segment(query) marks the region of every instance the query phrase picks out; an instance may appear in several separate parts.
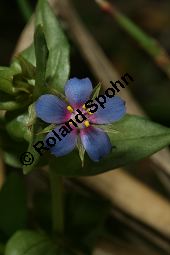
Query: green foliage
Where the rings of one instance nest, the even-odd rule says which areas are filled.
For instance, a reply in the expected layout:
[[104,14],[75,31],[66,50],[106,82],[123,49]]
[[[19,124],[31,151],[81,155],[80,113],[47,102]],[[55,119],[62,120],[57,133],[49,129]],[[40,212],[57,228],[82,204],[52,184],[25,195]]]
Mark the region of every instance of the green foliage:
[[4,235],[8,237],[16,231],[21,228],[27,227],[26,226],[27,217],[26,198],[26,193],[24,185],[22,178],[18,176],[19,175],[13,173],[9,175],[5,183],[0,192],[0,230]]
[[44,28],[40,25],[38,25],[35,32],[34,37],[34,42],[36,61],[36,73],[35,82],[34,95],[36,100],[40,95],[41,95],[47,91],[46,86],[47,86],[46,81],[46,69],[49,52],[48,50],[46,41],[43,29]]
[[63,92],[64,88],[64,84],[65,84],[68,78],[70,66],[69,68],[69,46],[67,41],[65,35],[64,35],[59,23],[56,18],[51,9],[49,6],[48,2],[44,0],[40,0],[37,7],[36,14],[36,25],[42,25],[44,30],[46,40],[49,51],[49,56],[48,60],[46,73],[46,77],[48,81],[48,85],[50,88],[54,88],[60,91],[61,92]]
[[18,72],[18,70],[14,70],[13,68],[4,67],[0,67],[0,90],[6,93],[14,95],[12,94],[16,93],[16,91],[14,87],[13,86],[13,78],[14,74],[17,74]]
[[27,79],[30,79],[30,75],[34,76],[33,75],[33,67],[25,60],[20,58],[16,58],[9,68],[0,68],[0,88],[1,92],[0,101],[0,110],[7,110],[9,111],[19,109],[24,107],[28,105],[31,99],[28,95],[31,91],[32,89],[31,87],[28,83]]
[[[149,156],[167,146],[170,144],[170,129],[162,126],[151,121],[143,117],[128,115],[120,121],[112,124],[110,126],[114,132],[109,132],[109,136],[113,147],[112,151],[106,158],[101,160],[97,163],[92,161],[85,155],[84,163],[84,167],[82,168],[80,159],[77,151],[74,151],[68,155],[64,157],[58,158],[53,158],[54,162],[56,162],[56,173],[60,175],[71,176],[85,176],[98,174],[116,168],[135,162]],[[64,164],[64,168],[62,167]]]
[[[67,41],[55,16],[51,10],[46,0],[40,0],[37,7],[36,14],[36,30],[34,38],[34,44],[23,52],[22,54],[14,58],[10,68],[0,67],[0,90],[2,91],[0,99],[0,110],[15,111],[14,114],[7,114],[5,119],[6,123],[6,129],[12,138],[17,141],[21,141],[25,140],[30,143],[28,149],[28,150],[34,154],[34,163],[30,166],[24,167],[24,172],[26,173],[34,169],[39,161],[39,156],[33,148],[33,144],[40,140],[43,140],[44,135],[36,133],[42,130],[38,128],[36,124],[31,121],[34,117],[34,113],[28,113],[27,111],[23,111],[25,107],[29,106],[40,95],[48,91],[50,93],[51,90],[59,91],[63,91],[64,85],[68,78],[69,70],[69,49]],[[19,156],[17,151],[10,148],[5,148],[4,158],[7,163],[16,167],[20,167]],[[21,152],[24,148],[21,143],[19,147]]]
[[[35,79],[35,74],[36,70],[35,66],[31,64],[28,60],[21,55],[19,55],[15,57],[13,61],[11,66],[16,69],[20,70],[20,73],[19,70],[17,74],[15,74],[14,78],[17,78],[18,77],[24,80],[24,79],[27,80],[31,79]],[[16,82],[14,84],[16,87]]]
[[49,239],[45,234],[27,230],[21,230],[23,231],[19,231],[15,234],[12,237],[8,242],[5,251],[5,255],[14,255],[12,254],[19,255],[69,255],[75,255],[75,253],[69,250],[70,249],[63,246],[62,248],[62,245],[58,246]]
[[5,125],[0,125],[0,129],[1,135],[0,144],[1,148],[3,151],[3,158],[6,164],[12,167],[17,168],[22,168],[22,165],[20,161],[20,155],[25,151],[26,151],[27,144],[24,140],[24,138],[21,138],[20,133],[16,131],[17,135],[15,134],[16,129],[12,131],[12,129],[10,135],[7,132]]
[[92,99],[94,99],[99,96],[99,95],[101,88],[101,83],[98,83],[93,90],[92,95]]
[[23,150],[18,152],[17,150],[17,152],[13,150],[6,150],[8,151],[4,151],[4,162],[8,165],[14,168],[22,168],[22,165],[20,161],[20,156]]
[[19,255],[47,255],[45,254],[52,255],[56,255],[55,246],[53,246],[51,242],[45,234],[37,233],[33,231],[23,230],[24,231],[19,231],[11,238],[7,244],[5,252],[5,255],[14,255],[12,254]]
[[[22,53],[21,59],[27,59],[30,63],[31,66],[36,66],[35,75],[32,73],[33,79],[35,79],[35,86],[33,90],[33,100],[37,100],[35,99],[42,94],[50,92],[53,90],[58,91],[63,91],[65,82],[67,81],[69,72],[69,49],[67,41],[54,14],[45,0],[40,0],[37,6],[36,13],[36,23],[35,21],[36,28],[34,38],[34,45],[32,45]],[[34,162],[32,165],[24,167],[24,173],[27,173],[34,169],[38,162],[40,157],[32,146],[37,142],[43,140],[44,136],[43,134],[39,133],[42,130],[35,124],[31,128],[31,140],[28,149],[28,151],[32,153],[34,157]],[[19,124],[15,119],[12,123],[8,124],[8,131],[11,131],[10,126],[15,123]],[[25,131],[25,124],[20,126]]]
[[29,142],[31,138],[31,133],[28,125],[29,123],[29,117],[28,113],[20,114],[18,116],[18,112],[16,113],[10,112],[6,117],[6,122],[7,120],[6,127],[7,131],[11,136],[12,137],[19,141],[23,140],[23,139]]
[[[48,2],[44,0],[40,0],[38,3],[35,16],[36,16],[35,26],[41,25],[42,26],[45,37],[47,43],[47,47],[49,51],[49,55],[47,63],[46,75],[47,85],[48,83],[48,88],[52,89],[53,88],[61,92],[64,90],[64,85],[68,79],[70,67],[69,64],[69,46],[66,38],[54,14],[49,6]],[[21,54],[34,65],[36,64],[34,49],[34,45],[33,44]]]
[[22,165],[20,161],[20,156],[26,149],[31,138],[31,134],[29,126],[29,121],[30,119],[28,113],[24,113],[20,110],[16,110],[18,111],[7,112],[3,118],[3,115],[0,124],[0,132],[1,134],[0,145],[3,151],[3,157],[5,161],[5,163],[13,167],[18,168],[22,168]]

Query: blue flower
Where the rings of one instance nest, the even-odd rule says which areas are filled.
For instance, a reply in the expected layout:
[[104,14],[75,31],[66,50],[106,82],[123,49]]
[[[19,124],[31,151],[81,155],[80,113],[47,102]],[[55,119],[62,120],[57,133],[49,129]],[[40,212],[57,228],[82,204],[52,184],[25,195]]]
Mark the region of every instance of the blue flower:
[[69,153],[75,148],[79,137],[83,146],[90,158],[94,161],[98,161],[105,156],[111,151],[112,147],[110,140],[107,134],[98,124],[107,124],[116,121],[120,120],[125,114],[125,106],[124,102],[120,97],[116,96],[111,98],[107,98],[104,109],[99,107],[96,112],[92,113],[86,108],[84,104],[89,100],[93,90],[91,82],[88,78],[80,79],[76,78],[72,78],[66,83],[65,88],[65,95],[67,99],[67,102],[54,95],[49,94],[43,95],[36,101],[35,105],[36,115],[42,120],[47,123],[52,123],[57,124],[56,128],[52,131],[48,133],[45,140],[51,137],[54,137],[54,132],[60,133],[63,128],[63,124],[71,119],[75,121],[75,117],[77,114],[77,108],[81,111],[86,118],[82,123],[77,123],[77,128],[72,123],[71,127],[71,131],[67,132],[67,135],[62,134],[64,138],[56,143],[55,145],[50,147],[50,152],[56,156],[63,156]]

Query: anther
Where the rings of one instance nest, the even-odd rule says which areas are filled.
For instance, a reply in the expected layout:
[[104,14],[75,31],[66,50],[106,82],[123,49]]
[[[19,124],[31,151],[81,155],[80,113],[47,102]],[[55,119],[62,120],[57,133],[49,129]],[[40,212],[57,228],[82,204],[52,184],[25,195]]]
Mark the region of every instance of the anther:
[[67,110],[72,113],[74,111],[72,107],[71,106],[67,106]]
[[94,114],[93,113],[87,110],[87,113],[90,115]]
[[87,119],[84,123],[85,126],[88,127],[90,126],[90,124],[88,120]]

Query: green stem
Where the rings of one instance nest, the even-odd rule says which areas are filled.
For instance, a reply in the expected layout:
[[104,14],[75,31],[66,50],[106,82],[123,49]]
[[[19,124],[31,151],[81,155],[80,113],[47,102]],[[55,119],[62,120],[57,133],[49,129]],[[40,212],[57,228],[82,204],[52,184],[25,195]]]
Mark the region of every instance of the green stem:
[[118,10],[114,5],[109,2],[111,1],[103,0],[95,0],[97,4],[98,4],[100,8],[109,14],[114,18],[121,28],[122,28],[138,42],[143,48],[154,60],[158,65],[168,76],[170,79],[170,58],[168,54],[164,48],[160,45],[158,41],[146,33],[137,25],[131,20]]
[[50,164],[50,179],[52,198],[52,218],[53,232],[59,235],[63,235],[64,229],[64,213],[63,194],[63,182],[62,177],[57,175],[54,170],[52,164]]
[[121,13],[117,11],[116,11],[113,16],[114,16],[119,25],[137,41],[148,53],[154,57],[158,55],[161,51],[161,49],[156,40],[149,36],[133,22],[131,20]]
[[30,4],[27,0],[17,0],[17,3],[23,17],[26,23],[28,21],[31,16],[33,12]]

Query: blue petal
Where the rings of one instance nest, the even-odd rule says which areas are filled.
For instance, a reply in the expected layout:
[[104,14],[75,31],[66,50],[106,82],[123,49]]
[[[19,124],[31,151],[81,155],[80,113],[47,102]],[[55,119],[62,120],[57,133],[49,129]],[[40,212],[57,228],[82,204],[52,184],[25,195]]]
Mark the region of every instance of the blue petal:
[[60,124],[67,120],[67,118],[66,118],[68,113],[67,108],[67,104],[59,98],[56,96],[48,94],[40,96],[40,98],[36,101],[35,105],[35,109],[37,117],[48,123],[53,123]]
[[111,98],[106,98],[105,108],[104,109],[99,106],[98,107],[97,111],[93,114],[89,116],[89,119],[91,123],[100,124],[108,124],[119,120],[125,115],[126,111],[125,103],[120,97],[116,96],[115,96]]
[[105,156],[111,151],[112,147],[110,140],[107,134],[102,130],[98,128],[95,128],[90,126],[89,128],[85,128],[80,131],[81,140],[86,151],[90,158],[94,161],[98,161],[103,157]]
[[89,98],[92,92],[92,86],[91,81],[87,78],[81,79],[75,78],[69,79],[65,86],[65,94],[70,104],[74,107],[78,107],[85,103]]
[[[54,129],[54,130],[59,136],[62,140],[60,140],[55,136],[53,132],[49,132],[45,139],[45,143],[48,148],[50,149],[51,153],[55,155],[56,156],[63,156],[69,153],[75,148],[77,141],[77,130],[73,130],[68,134],[65,137],[61,136],[59,129],[63,126],[60,126]],[[46,141],[50,137],[51,137],[56,140],[56,142],[55,144],[52,142],[54,141],[50,139],[49,141],[51,145],[53,144],[55,145],[54,146],[49,146]]]

